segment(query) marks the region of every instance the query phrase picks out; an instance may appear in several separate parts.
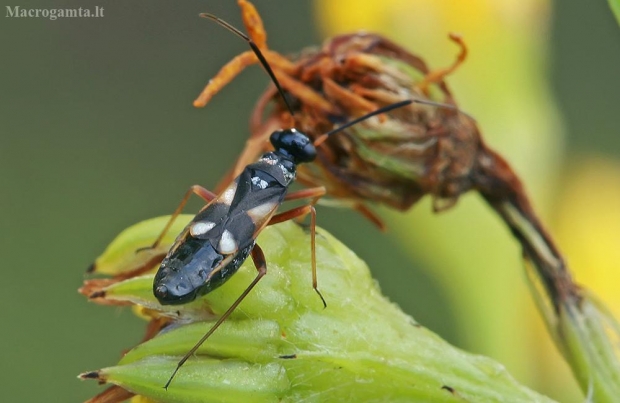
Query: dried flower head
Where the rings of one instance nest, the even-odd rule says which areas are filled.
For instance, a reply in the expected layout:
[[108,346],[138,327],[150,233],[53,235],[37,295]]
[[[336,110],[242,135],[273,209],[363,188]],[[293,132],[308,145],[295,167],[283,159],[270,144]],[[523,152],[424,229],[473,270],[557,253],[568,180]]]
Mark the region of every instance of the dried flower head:
[[[328,139],[325,146],[319,149],[318,163],[300,168],[299,177],[303,183],[326,186],[329,194],[357,206],[369,201],[383,203],[400,210],[405,210],[427,193],[434,197],[436,211],[452,206],[461,194],[472,188],[472,176],[477,164],[477,151],[484,148],[475,122],[468,116],[459,112],[444,79],[464,61],[467,53],[465,45],[457,34],[449,37],[462,48],[455,63],[448,68],[432,72],[422,59],[379,35],[360,33],[339,36],[328,40],[320,49],[305,50],[296,60],[291,61],[266,48],[266,35],[256,11],[250,3],[240,0],[240,4],[248,31],[269,62],[282,86],[289,92],[295,113],[294,125],[314,139],[342,123],[403,99],[410,99],[443,104],[439,106],[418,103],[375,119],[370,119]],[[271,89],[259,101],[252,119],[252,135],[233,172],[237,171],[259,154],[273,128],[291,126],[293,120],[279,95]],[[193,104],[202,107],[245,67],[257,61],[256,56],[250,50],[234,58],[209,83]],[[275,108],[266,113],[269,104],[275,104]]]
[[[382,203],[399,210],[406,210],[426,194],[433,195],[436,211],[454,204],[460,195],[473,187],[471,176],[476,167],[476,150],[483,147],[474,120],[458,111],[443,78],[465,59],[466,49],[459,36],[451,35],[452,39],[461,46],[461,53],[452,68],[431,73],[422,60],[401,47],[378,35],[359,33],[336,37],[327,41],[318,52],[303,55],[297,62],[302,67],[295,78],[322,95],[337,112],[325,111],[300,103],[296,125],[311,136],[318,136],[342,122],[404,99],[411,99],[441,103],[445,106],[416,103],[376,119],[370,119],[352,127],[341,134],[331,136],[319,150],[319,163],[300,171],[301,180],[313,184],[324,184],[332,196],[359,202],[368,201]],[[283,116],[282,99],[271,98],[278,106],[272,114]],[[263,116],[266,102],[260,102],[256,113]]]

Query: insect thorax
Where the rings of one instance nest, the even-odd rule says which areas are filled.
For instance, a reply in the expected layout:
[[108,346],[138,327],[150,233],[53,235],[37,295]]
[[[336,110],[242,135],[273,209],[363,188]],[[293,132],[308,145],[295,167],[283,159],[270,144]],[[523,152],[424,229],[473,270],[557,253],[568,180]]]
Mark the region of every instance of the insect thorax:
[[267,152],[261,156],[257,163],[251,165],[274,177],[283,186],[287,187],[296,179],[296,165],[289,159],[274,152]]

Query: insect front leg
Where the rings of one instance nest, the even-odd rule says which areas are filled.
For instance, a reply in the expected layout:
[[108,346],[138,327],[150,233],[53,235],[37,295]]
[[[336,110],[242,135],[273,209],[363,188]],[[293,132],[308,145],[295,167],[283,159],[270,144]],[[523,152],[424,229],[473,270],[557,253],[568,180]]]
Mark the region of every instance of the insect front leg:
[[164,387],[167,390],[176,374],[183,365],[215,331],[232,313],[242,301],[251,291],[267,272],[266,260],[263,251],[257,243],[251,251],[251,256],[258,273],[256,277],[252,282],[210,329],[183,357],[177,364],[177,366]]
[[287,194],[284,200],[296,200],[309,198],[313,200],[308,204],[277,214],[272,217],[267,225],[272,225],[297,218],[304,217],[310,213],[311,218],[310,228],[311,240],[311,254],[312,276],[312,284],[313,288],[320,298],[325,308],[327,305],[325,300],[318,287],[316,264],[316,211],[314,206],[317,202],[326,192],[325,187],[317,187],[315,188],[305,189]]
[[[324,186],[312,187],[314,188],[303,189],[298,191],[287,193],[284,198],[284,201],[288,201],[306,199],[313,199],[310,204],[314,205],[320,198],[326,194],[326,190]],[[271,219],[275,218],[278,214]]]
[[207,202],[212,201],[216,196],[215,194],[203,187],[199,185],[192,185],[188,190],[181,201],[168,222],[158,237],[150,247],[139,248],[136,252],[157,248],[168,231],[178,216],[182,211],[192,194],[195,194],[200,197]]

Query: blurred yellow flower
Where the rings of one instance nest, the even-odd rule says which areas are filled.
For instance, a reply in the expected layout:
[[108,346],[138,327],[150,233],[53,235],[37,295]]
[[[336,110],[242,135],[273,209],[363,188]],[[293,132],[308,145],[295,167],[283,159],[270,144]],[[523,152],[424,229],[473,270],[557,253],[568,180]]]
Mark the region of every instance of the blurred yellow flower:
[[569,167],[563,178],[562,192],[558,199],[555,230],[560,245],[565,251],[578,283],[585,284],[591,290],[611,308],[616,317],[620,316],[620,162],[601,156],[584,156],[571,158]]

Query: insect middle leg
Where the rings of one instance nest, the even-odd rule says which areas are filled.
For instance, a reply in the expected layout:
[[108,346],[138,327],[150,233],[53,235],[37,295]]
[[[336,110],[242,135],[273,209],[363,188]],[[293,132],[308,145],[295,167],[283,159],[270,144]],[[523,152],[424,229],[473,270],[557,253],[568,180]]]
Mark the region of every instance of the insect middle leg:
[[310,227],[311,239],[311,255],[312,277],[312,284],[313,288],[320,298],[324,306],[327,306],[326,302],[318,287],[316,264],[316,211],[314,206],[317,202],[326,192],[325,187],[317,187],[315,188],[305,189],[287,194],[285,200],[311,199],[309,204],[302,206],[277,214],[272,217],[267,225],[272,225],[297,218],[304,217],[310,213],[311,219]]
[[251,256],[258,273],[256,277],[252,282],[226,311],[211,328],[183,357],[177,364],[178,365],[163,388],[167,389],[178,371],[184,364],[198,349],[232,313],[263,277],[267,272],[267,266],[265,257],[263,251],[257,243],[251,251]]
[[200,197],[207,202],[212,201],[216,196],[214,193],[199,185],[192,185],[185,194],[183,198],[176,209],[171,216],[168,222],[158,237],[150,247],[141,248],[136,251],[138,252],[144,250],[153,249],[157,248],[161,242],[163,238],[170,228],[178,216],[182,211],[192,194],[195,194]]

